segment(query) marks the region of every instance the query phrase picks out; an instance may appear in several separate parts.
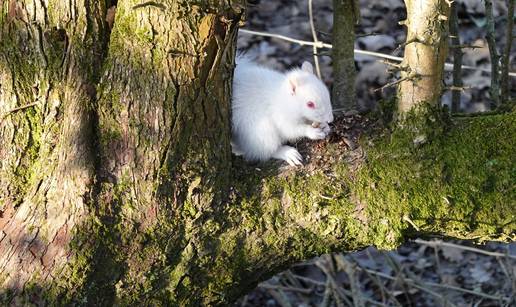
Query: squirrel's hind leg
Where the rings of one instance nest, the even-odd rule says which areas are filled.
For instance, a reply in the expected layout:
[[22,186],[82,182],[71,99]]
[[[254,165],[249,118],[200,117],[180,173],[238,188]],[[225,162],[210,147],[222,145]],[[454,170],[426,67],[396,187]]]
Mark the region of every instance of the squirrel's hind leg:
[[232,153],[236,155],[237,156],[241,156],[245,153],[237,146],[235,142],[231,141],[231,143]]
[[274,158],[286,161],[289,165],[294,166],[298,166],[296,165],[302,166],[303,164],[301,163],[302,159],[302,157],[298,151],[298,150],[290,146],[285,145],[278,148],[278,150],[271,156]]

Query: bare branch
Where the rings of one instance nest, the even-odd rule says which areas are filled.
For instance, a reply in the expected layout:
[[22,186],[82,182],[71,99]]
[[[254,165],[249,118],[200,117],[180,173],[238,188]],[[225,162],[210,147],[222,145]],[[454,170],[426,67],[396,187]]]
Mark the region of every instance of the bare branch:
[[[298,44],[302,46],[312,46],[316,45],[318,49],[319,48],[323,48],[332,49],[332,45],[330,44],[319,41],[315,43],[313,42],[296,39],[287,36],[258,31],[249,30],[245,29],[239,29],[240,32],[253,35],[275,38],[294,43]],[[381,53],[364,50],[354,49],[354,53],[368,56],[402,62],[404,58]],[[491,69],[485,69],[477,67],[465,65],[462,65],[462,69],[491,73]],[[450,63],[445,63],[445,69],[451,71],[454,65]],[[516,77],[516,72],[509,72],[508,75],[512,77]]]
[[12,109],[6,112],[6,114],[2,117],[5,118],[13,113],[17,112],[18,111],[32,107],[37,105],[38,103],[39,102],[36,102],[32,103],[18,107]]
[[397,80],[389,83],[381,87],[374,90],[375,92],[380,91],[386,88],[394,86],[402,82],[408,80],[413,79],[417,76],[414,74],[412,74],[408,76]]
[[486,251],[481,249],[455,244],[438,240],[432,241],[428,241],[420,239],[416,239],[415,242],[419,244],[427,245],[432,247],[439,246],[452,247],[473,252],[490,256],[499,257],[506,257],[512,259],[516,259],[516,256],[511,255],[503,253]]
[[[313,9],[312,0],[309,0],[308,4],[309,16],[309,20],[312,34],[314,42],[317,43],[318,41],[317,34],[315,28],[313,14]],[[318,53],[318,49],[316,45],[314,43],[313,48],[314,60],[316,71],[318,77],[321,78],[320,66],[319,64]]]
[[484,0],[485,5],[486,23],[486,40],[488,45],[491,61],[491,87],[489,92],[494,103],[497,108],[500,104],[500,83],[499,61],[500,57],[497,50],[496,46],[495,25],[493,15],[492,0]]
[[[450,35],[452,43],[452,47],[453,61],[453,88],[462,89],[463,84],[462,77],[462,60],[463,54],[460,46],[459,28],[458,23],[457,2],[449,2],[451,9],[450,14],[449,27]],[[452,113],[458,112],[460,107],[460,102],[461,92],[453,89],[452,96],[451,109]]]
[[514,12],[515,0],[508,0],[507,26],[506,27],[506,43],[504,51],[502,56],[501,69],[501,97],[502,103],[506,102],[510,99],[509,82],[508,78],[509,72],[509,63],[511,51],[513,36],[512,34],[514,22]]

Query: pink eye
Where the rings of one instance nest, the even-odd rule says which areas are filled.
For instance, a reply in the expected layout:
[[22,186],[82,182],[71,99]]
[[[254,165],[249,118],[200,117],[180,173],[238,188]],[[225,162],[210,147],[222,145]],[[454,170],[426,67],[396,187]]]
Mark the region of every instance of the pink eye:
[[315,109],[315,103],[311,101],[310,101],[306,103],[308,104],[307,105],[308,107],[313,109],[314,107]]

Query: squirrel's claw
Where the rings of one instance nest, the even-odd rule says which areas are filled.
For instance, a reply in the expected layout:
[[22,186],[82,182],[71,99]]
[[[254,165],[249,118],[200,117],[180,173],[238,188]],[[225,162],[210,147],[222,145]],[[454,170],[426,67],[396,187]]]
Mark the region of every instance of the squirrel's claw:
[[289,165],[294,166],[302,166],[302,157],[299,152],[295,148],[288,146],[282,146],[275,152],[273,156],[274,158],[286,161]]

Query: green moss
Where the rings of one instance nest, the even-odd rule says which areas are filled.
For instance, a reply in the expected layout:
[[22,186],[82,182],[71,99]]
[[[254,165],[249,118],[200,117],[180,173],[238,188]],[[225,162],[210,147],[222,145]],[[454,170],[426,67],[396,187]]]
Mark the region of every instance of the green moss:
[[483,240],[508,238],[515,230],[514,214],[506,214],[515,211],[516,201],[514,187],[516,180],[513,154],[515,146],[516,132],[515,112],[508,114],[482,117],[460,120],[452,124],[440,118],[438,113],[419,119],[409,116],[401,127],[396,128],[393,132],[374,140],[374,145],[367,148],[368,160],[359,172],[351,191],[367,204],[367,213],[371,222],[369,226],[369,237],[376,238],[375,245],[387,248],[393,247],[406,231],[415,232],[408,219],[426,232],[437,232],[458,237],[475,238]]

